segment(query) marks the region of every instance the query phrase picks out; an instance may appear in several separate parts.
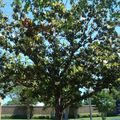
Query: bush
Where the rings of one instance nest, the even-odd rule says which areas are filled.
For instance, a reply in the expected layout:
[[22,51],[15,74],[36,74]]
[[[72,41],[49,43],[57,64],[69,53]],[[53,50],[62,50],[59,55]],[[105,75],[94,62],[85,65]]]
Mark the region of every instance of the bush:
[[6,115],[2,116],[2,119],[26,119],[26,116],[14,115]]
[[36,115],[31,118],[33,119],[48,119],[52,118],[48,115]]

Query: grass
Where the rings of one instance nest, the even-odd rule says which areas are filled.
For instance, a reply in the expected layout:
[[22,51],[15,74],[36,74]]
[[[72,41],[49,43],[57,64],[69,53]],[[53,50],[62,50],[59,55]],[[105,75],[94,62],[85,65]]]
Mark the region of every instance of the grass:
[[[115,116],[111,117],[107,117],[107,119],[105,120],[120,120],[120,116]],[[85,118],[87,117],[81,117],[83,118],[75,119],[68,119],[71,120],[90,120],[90,118],[89,117]],[[93,117],[92,120],[102,120],[101,117]],[[4,120],[28,120],[26,119],[1,119]],[[30,119],[33,120],[51,120],[49,119]]]
[[[107,117],[107,119],[105,120],[120,120],[120,116],[116,117]],[[90,120],[90,118],[80,118],[78,119],[69,119],[72,120]],[[93,120],[102,120],[101,117],[93,117]]]
[[[113,117],[107,117],[107,119],[105,120],[120,120],[120,116],[117,116]],[[80,118],[78,119],[68,119],[71,120],[90,120],[90,118]],[[101,117],[93,117],[93,120],[102,120]],[[4,120],[28,120],[26,119],[1,119]],[[49,119],[30,119],[33,120],[51,120]]]

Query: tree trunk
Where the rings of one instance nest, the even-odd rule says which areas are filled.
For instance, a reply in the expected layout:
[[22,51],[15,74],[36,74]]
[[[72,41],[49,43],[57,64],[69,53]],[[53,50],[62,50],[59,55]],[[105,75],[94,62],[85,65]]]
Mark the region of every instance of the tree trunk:
[[59,89],[55,91],[55,120],[62,120],[63,110],[62,101],[61,100],[61,96],[60,89]]
[[55,110],[55,120],[62,120],[62,115],[63,111],[60,105],[56,105]]
[[63,120],[68,120],[69,110],[69,105],[64,111]]
[[51,113],[51,118],[54,120],[55,120],[55,109],[53,107]]
[[101,114],[102,120],[106,120],[107,113],[106,112],[102,112]]
[[30,114],[31,110],[30,112],[30,106],[28,102],[27,107],[27,120],[30,120]]

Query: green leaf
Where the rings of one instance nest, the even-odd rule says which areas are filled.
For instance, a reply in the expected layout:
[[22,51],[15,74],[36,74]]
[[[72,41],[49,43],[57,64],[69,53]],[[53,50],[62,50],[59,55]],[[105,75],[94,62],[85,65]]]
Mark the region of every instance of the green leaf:
[[28,1],[25,5],[25,9],[24,7],[25,12],[28,12],[29,11],[31,7],[30,8],[30,3]]
[[21,0],[15,0],[15,4],[20,5],[21,5]]

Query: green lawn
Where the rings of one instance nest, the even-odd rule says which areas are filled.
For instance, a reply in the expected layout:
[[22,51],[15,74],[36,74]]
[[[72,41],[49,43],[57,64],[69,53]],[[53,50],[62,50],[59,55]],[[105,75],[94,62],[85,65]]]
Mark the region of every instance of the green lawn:
[[[105,120],[120,120],[120,116],[115,116],[117,117],[107,117],[107,119]],[[80,118],[78,119],[69,119],[72,120],[90,120],[90,118]],[[93,120],[102,120],[101,117],[93,117]]]
[[[105,120],[120,120],[120,116],[115,116],[117,117],[107,117],[107,119]],[[71,120],[90,120],[90,118],[80,118],[78,119],[68,119]],[[4,120],[28,120],[26,119],[1,119]],[[93,120],[101,120],[101,117],[93,117]],[[30,119],[33,120],[51,120],[49,119]]]

